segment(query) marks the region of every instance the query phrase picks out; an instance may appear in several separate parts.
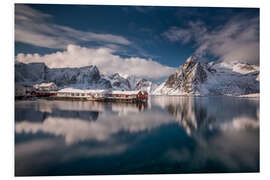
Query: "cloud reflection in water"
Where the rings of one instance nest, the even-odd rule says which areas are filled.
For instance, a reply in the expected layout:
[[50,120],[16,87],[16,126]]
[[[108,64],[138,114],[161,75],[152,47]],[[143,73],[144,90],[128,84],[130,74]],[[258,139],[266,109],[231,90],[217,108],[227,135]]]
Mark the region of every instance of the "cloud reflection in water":
[[[176,172],[207,172],[207,169],[213,169],[213,167],[209,167],[209,161],[217,161],[224,166],[221,170],[223,173],[229,166],[232,171],[240,171],[243,166],[248,168],[244,170],[258,170],[259,166],[259,101],[246,99],[224,97],[200,98],[176,97],[164,97],[151,97],[148,106],[144,105],[139,106],[131,104],[109,104],[93,102],[65,101],[46,101],[42,100],[34,101],[16,101],[16,124],[15,124],[16,136],[24,135],[33,135],[32,139],[25,141],[18,141],[15,146],[16,172],[26,172],[26,169],[35,171],[31,168],[35,163],[35,167],[43,167],[44,163],[51,164],[54,159],[58,159],[58,162],[66,162],[72,159],[91,157],[108,156],[115,154],[123,154],[143,147],[153,149],[159,148],[159,152],[155,157],[165,158],[170,163],[184,164],[185,168]],[[192,145],[182,144],[186,141],[178,135],[174,137],[174,127],[178,127],[179,132],[185,132],[185,136],[190,137],[189,140]],[[143,139],[153,136],[157,132],[159,132],[157,142],[148,142],[153,144],[145,147]],[[51,154],[46,160],[38,161],[34,158],[37,154]],[[22,162],[25,162],[25,158],[30,158],[28,166],[16,166]],[[39,137],[40,133],[44,135],[50,135],[49,140]],[[44,140],[49,144],[46,149],[42,143]],[[52,153],[53,149],[57,149],[57,152]],[[163,132],[166,128],[171,130]],[[56,138],[50,138],[52,136]]]

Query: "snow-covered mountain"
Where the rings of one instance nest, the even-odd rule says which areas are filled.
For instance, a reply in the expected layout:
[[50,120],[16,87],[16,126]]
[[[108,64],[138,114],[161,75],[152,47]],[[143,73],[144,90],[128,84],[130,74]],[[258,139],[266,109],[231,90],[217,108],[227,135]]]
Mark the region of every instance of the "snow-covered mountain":
[[175,73],[169,76],[168,80],[155,89],[153,93],[155,95],[203,95],[201,96],[210,95],[241,95],[246,94],[259,93],[259,66],[241,63],[212,62],[208,63],[202,62],[195,56],[190,56],[186,61]]
[[103,78],[108,80],[109,81],[110,81],[112,88],[115,89],[120,90],[118,89],[123,90],[132,90],[129,80],[119,75],[121,74],[118,73],[113,74],[108,76],[103,75]]
[[96,66],[89,66],[77,68],[49,68],[43,63],[31,63],[27,64],[21,63],[15,63],[15,84],[20,83],[24,83],[26,82],[30,84],[34,84],[44,82],[53,82],[59,87],[74,87],[84,89],[90,89],[97,88],[104,89],[112,88],[110,81],[106,80],[105,78],[101,77],[99,70]]
[[45,82],[53,82],[60,88],[92,89],[102,89],[125,90],[147,90],[150,94],[157,85],[145,79],[138,78],[135,76],[120,75],[119,73],[115,73],[111,75],[105,75],[101,74],[96,66],[89,66],[77,68],[49,68],[43,63],[31,63],[27,64],[21,63],[15,63],[15,84],[25,83],[33,85]]
[[214,95],[243,95],[259,93],[259,66],[242,63],[210,62],[209,63],[200,61],[196,56],[190,56],[182,66],[163,83],[159,85],[143,78],[139,78],[135,76],[124,75],[117,73],[110,75],[102,75],[96,66],[89,66],[77,68],[49,68],[43,63],[31,63],[27,64],[19,63],[15,63],[15,83],[25,83],[36,84],[44,82],[53,82],[60,88],[93,89],[135,90],[141,90],[146,91],[150,94],[155,95],[182,95],[195,96],[199,95],[203,96]]
[[139,78],[133,75],[127,75],[116,73],[115,74],[107,76],[103,76],[103,77],[111,82],[112,86],[114,89],[129,90],[138,90],[147,91],[150,95],[158,86],[158,84],[154,83],[151,81],[144,78]]
[[128,76],[130,75],[120,75],[123,77],[128,80],[131,87],[131,89],[135,90],[136,88],[137,82],[141,79],[133,75]]
[[135,89],[138,90],[146,91],[149,93],[147,94],[152,94],[154,90],[158,87],[158,84],[152,82],[143,78],[144,79],[141,79],[137,81]]
[[158,87],[159,84],[153,82],[144,78],[140,78],[133,75],[125,75],[121,74],[120,76],[128,81],[130,86],[131,90],[139,90],[146,91],[149,93],[147,94],[152,94],[154,90]]

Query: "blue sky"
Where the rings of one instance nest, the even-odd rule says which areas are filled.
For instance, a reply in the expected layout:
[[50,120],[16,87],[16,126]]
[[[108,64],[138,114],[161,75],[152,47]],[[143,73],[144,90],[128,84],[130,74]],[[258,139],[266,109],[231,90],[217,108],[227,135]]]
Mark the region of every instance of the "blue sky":
[[214,8],[192,7],[163,7],[129,6],[57,5],[45,5],[15,4],[15,52],[16,60],[27,63],[32,62],[44,62],[50,67],[81,66],[95,64],[104,74],[116,71],[123,74],[134,74],[151,79],[163,79],[176,70],[190,55],[195,54],[206,60],[241,61],[255,64],[259,64],[259,8]]

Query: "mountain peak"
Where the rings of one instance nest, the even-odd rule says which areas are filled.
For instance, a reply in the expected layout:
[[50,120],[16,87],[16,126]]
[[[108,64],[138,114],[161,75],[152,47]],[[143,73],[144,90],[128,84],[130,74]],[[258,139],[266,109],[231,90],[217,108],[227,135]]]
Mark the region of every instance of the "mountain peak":
[[198,62],[198,57],[196,55],[192,55],[184,62],[187,63],[194,62],[194,63]]
[[192,55],[186,61],[174,74],[170,75],[167,81],[163,84],[158,87],[154,94],[159,95],[165,95],[163,94],[172,95],[237,95],[257,93],[259,92],[259,68],[258,66],[241,63],[234,64],[225,62],[209,62],[211,63],[204,62],[196,56]]
[[194,67],[194,65],[196,65],[199,61],[197,56],[195,55],[193,55],[189,57],[180,68],[179,71],[182,69],[190,69]]

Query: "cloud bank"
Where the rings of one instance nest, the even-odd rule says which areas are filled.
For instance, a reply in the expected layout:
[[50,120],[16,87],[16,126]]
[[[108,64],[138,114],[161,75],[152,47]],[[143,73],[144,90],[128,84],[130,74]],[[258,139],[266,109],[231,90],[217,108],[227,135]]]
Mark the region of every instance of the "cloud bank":
[[151,59],[147,59],[136,57],[123,58],[117,55],[113,54],[115,50],[108,48],[89,48],[73,45],[68,45],[66,50],[55,52],[57,53],[47,54],[42,56],[38,54],[27,54],[19,53],[16,57],[17,62],[27,63],[40,62],[45,63],[48,67],[52,68],[75,67],[79,67],[92,65],[96,65],[100,69],[101,73],[107,74],[118,73],[129,75],[135,75],[139,77],[143,77],[153,79],[159,79],[163,77],[167,77],[177,69],[167,66],[163,65]]
[[48,14],[43,13],[28,6],[20,4],[15,4],[15,41],[25,43],[36,46],[49,48],[56,49],[65,49],[68,44],[79,44],[79,42],[102,42],[123,45],[129,45],[132,43],[125,38],[121,36],[110,34],[100,34],[88,31],[82,31],[78,30],[65,26],[58,25],[51,22],[52,16]]
[[184,45],[190,42],[195,42],[196,54],[200,56],[211,55],[220,59],[220,60],[228,62],[237,61],[245,62],[253,64],[259,64],[259,17],[253,18],[249,18],[241,16],[237,16],[228,21],[227,23],[222,26],[215,27],[210,29],[204,22],[200,21],[193,22],[189,22],[187,28],[172,27],[167,31],[162,34],[172,42],[180,42]]
[[[46,54],[42,56],[38,54],[24,54],[20,53],[16,56],[16,60],[23,63],[41,62],[46,64],[49,68],[78,67],[95,65],[100,69],[101,73],[110,74],[117,72],[122,74],[131,75],[153,79],[157,79],[169,76],[176,69],[159,64],[151,59],[147,59],[136,57],[123,58],[113,53],[121,51],[120,46],[130,46],[132,43],[132,47],[136,46],[127,39],[121,36],[110,34],[100,34],[88,31],[77,30],[70,27],[58,25],[53,23],[53,16],[34,9],[26,5],[16,4],[15,7],[15,41],[25,43],[35,46],[63,50],[50,54]],[[98,48],[88,48],[79,46],[79,44],[88,42],[99,43],[103,44]]]

